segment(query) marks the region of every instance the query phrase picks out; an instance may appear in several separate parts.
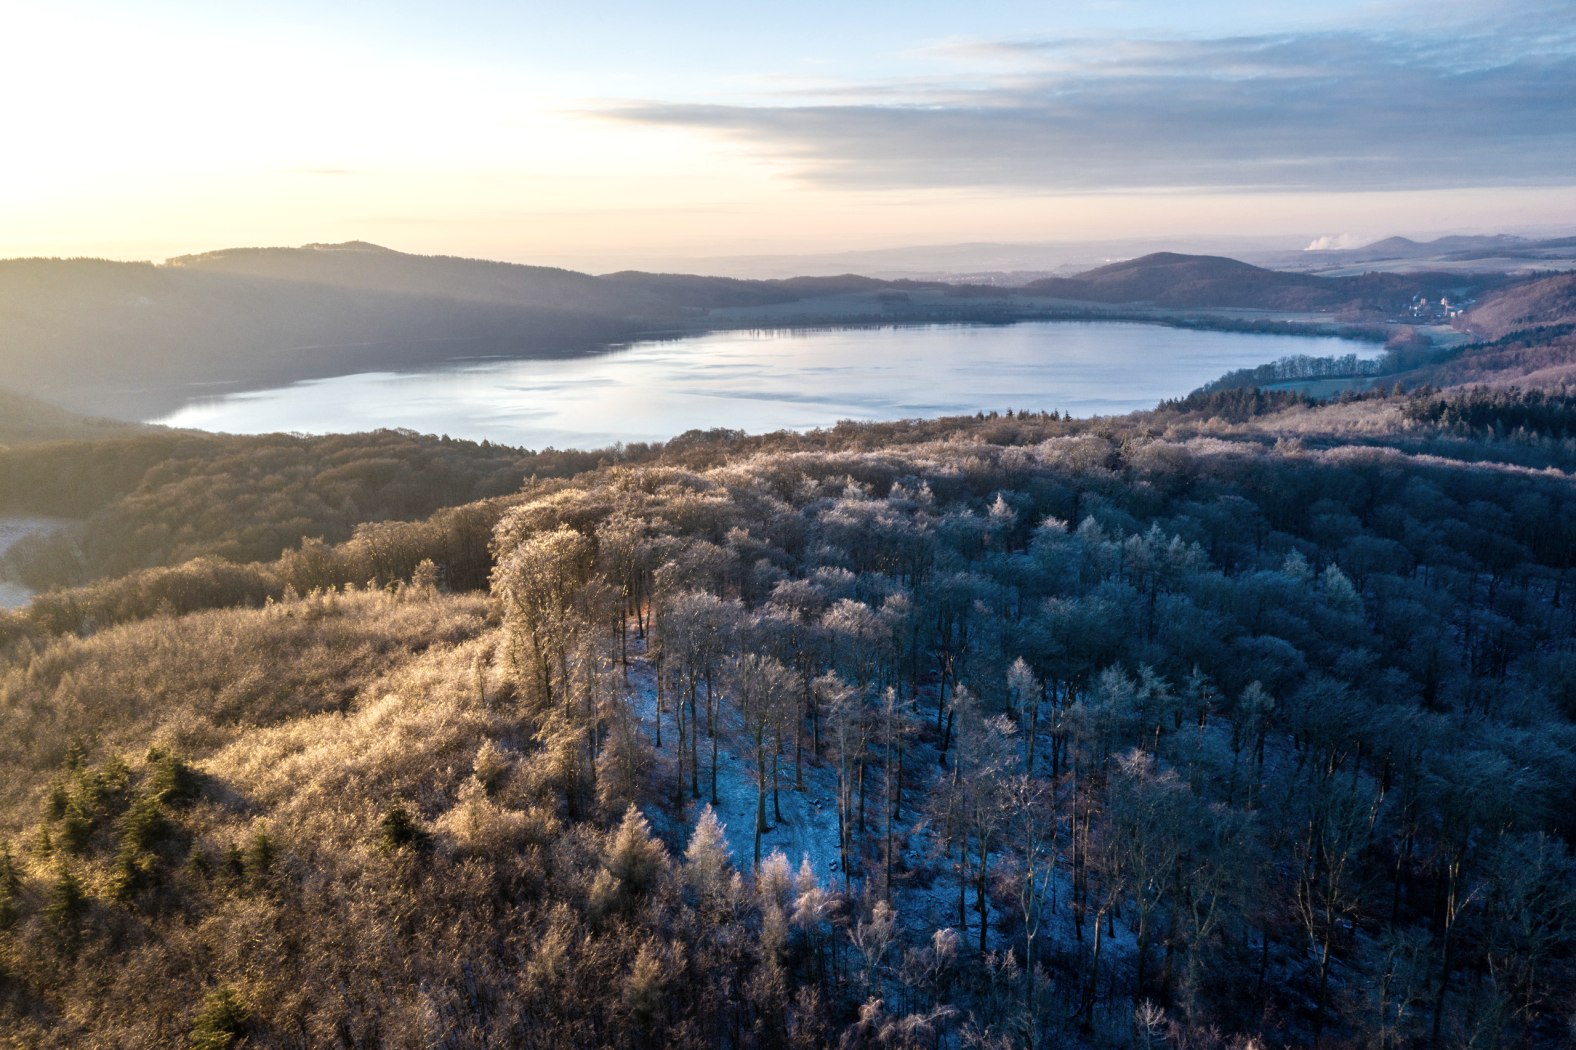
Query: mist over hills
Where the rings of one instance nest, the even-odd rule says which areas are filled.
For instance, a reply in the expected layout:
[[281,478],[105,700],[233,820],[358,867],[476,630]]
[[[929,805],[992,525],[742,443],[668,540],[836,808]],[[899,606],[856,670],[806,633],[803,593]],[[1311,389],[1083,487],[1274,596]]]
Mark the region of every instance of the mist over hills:
[[80,440],[125,436],[141,429],[140,425],[120,421],[85,417],[31,397],[0,388],[0,444],[15,444],[45,441]]
[[671,302],[702,309],[742,305],[762,305],[795,301],[811,297],[873,291],[895,287],[928,288],[944,287],[943,283],[900,280],[885,280],[849,273],[834,275],[755,280],[723,277],[623,271],[603,276],[603,280],[625,287],[647,290]]
[[1273,269],[1313,273],[1340,273],[1382,262],[1384,269],[1401,272],[1478,269],[1519,273],[1576,266],[1576,231],[1554,227],[1520,234],[1450,234],[1430,239],[1394,236],[1365,241],[1347,235],[1167,236],[1080,241],[944,243],[820,253],[668,258],[642,263],[640,268],[762,279],[808,275],[829,276],[851,272],[881,279],[966,282],[1015,287],[1045,277],[1071,277],[1098,267],[1160,251],[1183,254],[1225,256]]
[[1383,263],[1387,269],[1430,267],[1441,269],[1478,265],[1484,268],[1523,272],[1542,266],[1569,266],[1576,253],[1576,236],[1533,238],[1508,234],[1488,235],[1449,235],[1422,242],[1402,236],[1392,236],[1355,248],[1310,248],[1299,254],[1301,258],[1263,260],[1269,265],[1322,269],[1360,264]]
[[1438,238],[1427,242],[1421,242],[1402,236],[1389,237],[1358,248],[1339,253],[1347,258],[1377,261],[1389,259],[1400,259],[1445,253],[1507,251],[1521,251],[1534,243],[1526,238],[1509,235],[1467,236],[1456,235]]

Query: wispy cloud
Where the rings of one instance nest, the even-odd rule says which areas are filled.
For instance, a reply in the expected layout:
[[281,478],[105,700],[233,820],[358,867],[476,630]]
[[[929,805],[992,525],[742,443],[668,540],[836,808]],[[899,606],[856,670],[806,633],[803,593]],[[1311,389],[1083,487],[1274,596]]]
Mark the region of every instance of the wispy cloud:
[[673,104],[642,100],[609,108],[602,115],[621,121],[709,130],[749,143],[795,164],[814,183],[842,187],[996,187],[1053,192],[1192,190],[1366,190],[1569,184],[1576,180],[1576,8],[1533,0],[1499,12],[1493,25],[1469,18],[1413,19],[1391,25],[1213,38],[1075,39],[951,42],[936,52],[955,68],[931,77],[872,83],[805,84],[757,104]]

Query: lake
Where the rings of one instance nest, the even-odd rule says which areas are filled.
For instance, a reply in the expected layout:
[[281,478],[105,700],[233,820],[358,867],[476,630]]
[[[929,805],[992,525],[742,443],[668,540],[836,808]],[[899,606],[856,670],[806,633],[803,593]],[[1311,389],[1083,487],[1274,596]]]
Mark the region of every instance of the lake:
[[754,433],[821,428],[845,419],[862,421],[952,415],[995,409],[1057,410],[1081,417],[1124,413],[1184,394],[1229,371],[1290,356],[1377,355],[1379,347],[1334,338],[1206,331],[1104,321],[715,332],[676,339],[641,341],[570,359],[470,359],[418,371],[361,373],[194,401],[154,422],[233,433],[350,432],[392,427],[531,448],[598,448],[621,442],[662,440],[694,428],[727,427]]

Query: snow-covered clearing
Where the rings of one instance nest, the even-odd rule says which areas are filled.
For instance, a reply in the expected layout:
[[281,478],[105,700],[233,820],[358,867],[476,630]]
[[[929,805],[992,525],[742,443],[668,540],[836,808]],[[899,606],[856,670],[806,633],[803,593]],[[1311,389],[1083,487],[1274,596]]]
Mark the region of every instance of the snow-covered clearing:
[[34,592],[20,583],[6,578],[5,556],[17,542],[32,535],[50,533],[70,523],[61,519],[27,516],[0,516],[0,609],[18,608],[28,603]]
[[[894,824],[898,853],[894,860],[893,901],[900,923],[917,941],[925,941],[932,931],[958,925],[959,877],[955,854],[939,857],[935,834],[925,818],[924,801],[941,769],[935,747],[922,739],[911,743],[905,766],[902,819]],[[807,856],[822,886],[841,890],[847,886],[839,861],[836,771],[830,761],[816,760],[806,739],[802,774],[803,790],[795,788],[794,750],[791,738],[779,760],[781,822],[774,819],[770,780],[767,787],[767,831],[762,835],[761,858],[781,849],[795,869]],[[749,879],[752,869],[757,790],[753,749],[743,730],[740,713],[724,702],[718,742],[716,814],[723,823],[736,867]],[[1071,874],[1064,857],[1055,877],[1055,889],[1039,933],[1040,958],[1085,956],[1093,942],[1093,914],[1087,915],[1081,940],[1073,922]],[[647,810],[658,832],[681,851],[704,807],[710,803],[710,741],[701,722],[700,799],[691,798],[687,759],[683,811]],[[656,743],[657,693],[655,669],[646,656],[643,643],[631,637],[627,698],[647,739]],[[1021,920],[1014,914],[1011,896],[999,897],[989,894],[987,945],[1000,951],[1021,943]],[[1123,909],[1102,937],[1103,966],[1128,964],[1136,950],[1136,935],[1126,920],[1131,909]],[[658,765],[663,798],[671,798],[677,742],[670,697],[662,716]],[[867,840],[876,842],[881,789],[878,772],[867,788]],[[972,879],[965,888],[968,930],[963,943],[972,949],[978,939],[976,889]],[[876,888],[881,880],[881,858],[865,857],[863,876],[851,885],[857,898],[864,883]],[[1006,866],[999,856],[993,858],[992,883]]]
[[[796,788],[791,740],[778,760],[778,799],[783,820],[776,822],[769,778],[767,786],[767,830],[762,837],[762,859],[780,849],[796,869],[806,856],[824,886],[840,882],[835,770],[806,754],[803,766],[803,792]],[[736,865],[747,874],[752,868],[757,800],[756,772],[752,747],[743,735],[738,713],[725,704],[718,743],[716,815],[725,827]],[[643,643],[632,638],[629,676],[630,702],[648,739],[656,739],[657,695],[655,669],[645,656]],[[710,802],[710,740],[702,735],[699,801],[690,800],[682,820],[691,829],[704,806]],[[670,702],[662,716],[660,760],[671,775],[677,741]]]

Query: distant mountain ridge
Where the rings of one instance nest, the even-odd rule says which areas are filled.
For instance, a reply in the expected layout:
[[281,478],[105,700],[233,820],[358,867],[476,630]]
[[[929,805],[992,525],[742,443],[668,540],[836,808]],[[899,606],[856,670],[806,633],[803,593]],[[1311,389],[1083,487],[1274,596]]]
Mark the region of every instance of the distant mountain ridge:
[[819,296],[871,291],[894,287],[941,287],[935,283],[883,280],[851,274],[822,277],[801,277],[761,280],[634,271],[623,271],[602,276],[602,280],[618,287],[645,292],[667,303],[694,309],[777,304]]
[[1335,248],[1312,245],[1298,253],[1273,253],[1257,260],[1273,267],[1303,271],[1351,270],[1357,267],[1380,266],[1395,273],[1425,270],[1464,272],[1476,270],[1525,274],[1540,268],[1563,269],[1576,265],[1576,236],[1534,238],[1508,234],[1486,235],[1448,235],[1423,242],[1398,235],[1353,248]]
[[661,299],[627,287],[614,286],[594,276],[566,269],[446,256],[413,255],[358,241],[339,244],[311,244],[298,248],[239,248],[171,258],[166,266],[186,271],[307,283],[352,290],[496,303],[600,314],[645,313],[662,307]]
[[460,356],[571,354],[681,319],[683,311],[641,292],[570,271],[409,255],[367,245],[291,249],[244,249],[184,257],[165,265],[84,260],[36,259],[0,261],[0,336],[5,368],[0,384],[89,413],[136,418],[172,409],[192,395],[350,372],[411,367]]
[[1080,300],[1117,303],[1152,302],[1161,305],[1255,305],[1264,300],[1270,290],[1320,287],[1318,278],[1263,269],[1231,258],[1160,252],[1103,266],[1069,278],[1047,278],[1024,285],[1020,292]]
[[1236,308],[1306,312],[1374,312],[1392,314],[1405,308],[1414,297],[1499,286],[1506,281],[1489,274],[1469,278],[1459,274],[1408,274],[1371,273],[1353,277],[1329,277],[1267,269],[1225,257],[1156,253],[1094,269],[1075,277],[1042,279],[1021,287],[1020,293],[1103,303],[1147,303],[1170,308]]
[[1536,243],[1524,237],[1500,234],[1496,235],[1452,235],[1421,242],[1402,236],[1391,237],[1342,253],[1354,258],[1367,258],[1378,260],[1389,258],[1403,258],[1420,254],[1468,252],[1481,252],[1494,250],[1519,249]]

